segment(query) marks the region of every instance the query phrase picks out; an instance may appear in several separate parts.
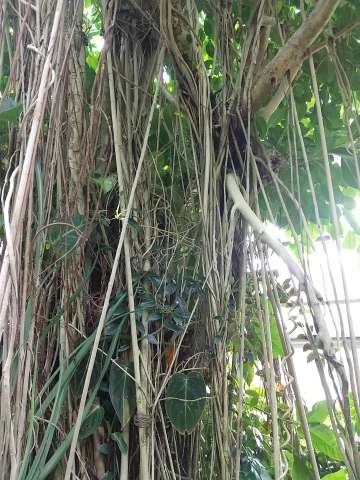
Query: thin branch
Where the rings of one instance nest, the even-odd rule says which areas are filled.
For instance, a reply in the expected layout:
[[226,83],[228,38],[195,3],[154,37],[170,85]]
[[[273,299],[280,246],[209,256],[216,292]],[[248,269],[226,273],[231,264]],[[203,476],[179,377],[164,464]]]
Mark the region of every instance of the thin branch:
[[254,109],[258,109],[262,102],[287,74],[297,68],[304,61],[304,54],[309,47],[321,32],[330,19],[341,0],[320,0],[313,11],[296,32],[292,35],[288,41],[279,51],[272,61],[270,61],[253,87],[252,96],[252,104]]
[[334,34],[334,36],[328,38],[328,39],[313,46],[306,57],[310,56],[310,55],[315,53],[328,46],[330,41],[336,41],[338,40],[359,26],[360,26],[360,17],[356,19],[348,25],[346,26],[337,33]]

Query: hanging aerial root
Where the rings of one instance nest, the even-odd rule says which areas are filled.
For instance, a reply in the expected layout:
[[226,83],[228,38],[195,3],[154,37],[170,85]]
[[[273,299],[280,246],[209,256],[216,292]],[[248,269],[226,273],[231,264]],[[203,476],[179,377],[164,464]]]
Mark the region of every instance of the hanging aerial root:
[[232,199],[236,208],[239,210],[241,214],[252,228],[262,242],[266,243],[285,263],[288,267],[291,273],[296,277],[299,282],[299,288],[306,293],[313,317],[315,326],[318,334],[317,339],[318,344],[330,358],[334,358],[335,353],[334,346],[321,309],[320,304],[322,300],[322,296],[315,288],[310,280],[292,257],[284,246],[269,233],[263,223],[251,209],[249,205],[243,197],[238,186],[235,174],[228,174],[226,178],[226,182],[229,195]]

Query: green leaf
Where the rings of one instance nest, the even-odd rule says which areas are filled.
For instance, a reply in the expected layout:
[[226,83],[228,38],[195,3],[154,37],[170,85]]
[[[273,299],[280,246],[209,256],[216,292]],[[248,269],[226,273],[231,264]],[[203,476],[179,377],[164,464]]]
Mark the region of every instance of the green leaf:
[[271,477],[267,471],[265,467],[260,461],[260,460],[254,457],[248,457],[242,461],[241,468],[241,479],[248,480],[271,480]]
[[289,470],[291,471],[293,470],[294,458],[294,454],[286,450],[284,450],[284,454],[288,463]]
[[98,176],[100,177],[92,177],[92,179],[93,183],[97,184],[105,194],[111,191],[115,185],[117,181],[116,176],[114,175],[109,175],[111,176],[104,177]]
[[132,228],[135,232],[140,233],[144,232],[143,231],[143,229],[141,225],[132,218],[129,218],[128,220],[128,224],[130,228]]
[[284,354],[282,346],[282,344],[277,325],[275,317],[271,314],[270,321],[270,328],[272,345],[273,355],[276,357],[283,356]]
[[[83,372],[86,372],[89,359],[87,355],[78,364],[75,369],[73,377],[71,380],[71,391],[75,398],[80,398],[83,390],[85,377]],[[91,377],[90,384],[90,388],[93,388],[96,384],[98,380],[101,370],[101,363],[99,360],[99,356],[97,356],[95,362],[92,372]]]
[[61,224],[56,224],[49,229],[48,234],[49,248],[53,247],[60,258],[72,252],[76,245],[84,227],[84,217],[79,214],[75,214],[67,223],[75,226],[72,229],[71,226]]
[[147,319],[148,323],[161,320],[162,316],[159,312],[153,312],[151,313],[150,313]]
[[341,469],[336,472],[326,475],[320,480],[346,480],[348,479],[347,470],[345,469]]
[[206,402],[206,386],[203,378],[201,374],[197,372],[191,372],[187,373],[175,373],[170,380],[166,390],[166,396],[165,405],[167,414],[171,422],[177,431],[183,434],[192,432],[198,423],[204,410]]
[[106,319],[108,323],[112,318],[117,317],[121,317],[128,313],[127,304],[127,292],[124,292],[120,291],[111,301],[109,309],[108,308]]
[[85,66],[85,77],[84,81],[86,90],[90,95],[92,89],[96,74],[95,70],[88,65],[88,63],[86,63]]
[[312,410],[307,413],[307,418],[309,423],[323,423],[329,415],[328,409],[327,402],[326,400],[315,403],[314,406],[313,404]]
[[111,453],[112,449],[112,445],[109,443],[102,443],[99,447],[99,452],[104,455],[107,455]]
[[142,309],[148,310],[153,309],[156,307],[156,301],[154,296],[149,294],[144,294],[142,298],[142,300],[140,304],[139,303],[139,308]]
[[101,425],[104,415],[104,411],[103,407],[97,405],[89,414],[83,422],[80,430],[79,437],[80,439],[84,439],[92,435],[96,432],[98,427]]
[[174,322],[171,320],[165,320],[164,323],[164,327],[169,330],[175,332],[179,332],[183,331],[184,327],[180,325],[178,325]]
[[0,122],[13,122],[17,121],[19,117],[22,110],[22,105],[16,102],[10,98],[4,98],[0,104]]
[[128,446],[126,442],[123,437],[123,435],[119,432],[113,432],[111,435],[111,439],[115,441],[120,451],[123,455],[126,455],[128,452]]
[[99,61],[99,52],[96,51],[96,52],[89,53],[86,57],[86,62],[90,68],[96,71]]
[[340,461],[343,461],[342,455],[339,449],[337,444],[335,435],[333,431],[327,426],[323,424],[310,424],[310,432],[312,440],[314,447],[318,452],[322,453],[330,458]]
[[294,457],[294,461],[292,471],[292,480],[312,480],[313,476],[311,471],[305,459],[299,456],[295,455]]
[[212,58],[214,57],[215,49],[214,43],[212,41],[208,41],[206,47],[206,52],[210,58]]
[[261,115],[257,115],[256,118],[256,124],[260,137],[262,138],[266,137],[268,126],[266,121]]
[[212,37],[214,32],[214,21],[212,16],[206,16],[205,20],[204,21],[204,29],[205,33],[208,37]]
[[356,435],[360,435],[360,420],[357,414],[356,408],[354,402],[353,396],[351,392],[349,395],[350,409],[351,418],[354,426],[355,432],[358,434]]
[[359,241],[357,236],[354,232],[350,231],[348,231],[345,236],[344,241],[343,239],[342,245],[344,249],[356,250],[359,244]]
[[123,425],[127,423],[135,411],[136,406],[135,387],[134,380],[130,377],[133,377],[133,369],[132,364],[119,364],[121,368],[119,368],[116,364],[112,363],[110,368],[109,389],[109,393],[112,404],[121,424]]
[[148,334],[146,337],[149,343],[154,345],[158,345],[159,343],[155,335],[151,334]]
[[249,362],[245,363],[244,364],[243,370],[244,369],[243,373],[246,384],[250,386],[254,378],[255,372],[255,367],[253,363],[247,363]]
[[251,389],[249,389],[245,391],[245,392],[247,396],[245,398],[245,403],[251,407],[255,407],[258,404],[260,395],[258,391]]
[[112,473],[111,472],[107,472],[102,476],[101,480],[114,480],[114,477]]

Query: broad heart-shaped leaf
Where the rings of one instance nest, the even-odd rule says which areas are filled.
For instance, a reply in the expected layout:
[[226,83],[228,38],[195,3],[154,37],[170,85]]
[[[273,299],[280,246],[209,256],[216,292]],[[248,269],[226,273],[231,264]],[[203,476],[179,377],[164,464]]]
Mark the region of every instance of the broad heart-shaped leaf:
[[112,362],[110,370],[109,389],[110,399],[117,415],[122,425],[126,424],[134,413],[136,408],[135,385],[133,379],[133,369],[132,364],[119,364],[121,368]]
[[190,372],[186,373],[175,373],[170,380],[166,390],[166,396],[165,405],[167,414],[171,422],[177,431],[183,434],[192,432],[195,428],[201,417],[205,407],[206,399],[206,386],[203,378],[201,374],[197,372]]
[[16,102],[10,98],[4,98],[0,104],[0,122],[16,122],[22,110],[22,105]]
[[86,438],[94,434],[99,426],[102,422],[104,415],[104,410],[102,406],[97,405],[88,415],[83,422],[80,430],[79,437],[82,439]]
[[323,424],[310,424],[310,432],[313,444],[315,449],[319,452],[324,454],[330,458],[340,461],[343,461],[342,455],[339,449],[337,444],[335,435],[333,431],[327,426]]
[[327,404],[326,400],[322,401],[320,401],[314,404],[311,411],[308,412],[307,415],[308,422],[313,424],[316,423],[323,423],[329,415]]
[[292,480],[311,480],[313,479],[313,475],[305,459],[301,457],[296,455],[294,458],[294,461],[292,469]]

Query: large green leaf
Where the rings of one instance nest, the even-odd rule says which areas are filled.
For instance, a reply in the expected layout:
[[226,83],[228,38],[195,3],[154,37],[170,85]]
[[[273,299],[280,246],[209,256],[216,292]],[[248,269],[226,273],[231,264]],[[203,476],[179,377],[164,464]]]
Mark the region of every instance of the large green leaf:
[[324,454],[330,458],[340,461],[342,461],[342,455],[339,449],[337,444],[335,435],[333,431],[327,426],[323,424],[310,424],[310,431],[313,444],[315,449],[319,452]]
[[173,375],[169,382],[166,392],[166,399],[165,403],[167,415],[175,428],[182,434],[192,432],[195,428],[201,417],[206,404],[206,386],[203,378],[201,374],[197,372],[191,372],[187,373],[177,373]]
[[1,101],[0,106],[0,122],[16,122],[22,110],[22,105],[16,102],[10,98],[5,98]]
[[134,413],[136,407],[135,386],[133,378],[133,369],[132,364],[119,364],[120,367],[113,363],[112,363],[110,371],[109,389],[110,399],[117,415],[122,425],[126,424]]
[[312,480],[313,476],[311,471],[305,459],[297,455],[295,455],[292,470],[292,480]]
[[327,402],[326,400],[315,403],[314,406],[313,404],[312,410],[307,413],[307,416],[308,422],[313,424],[316,423],[323,423],[329,415],[328,409]]
[[337,471],[338,472],[328,474],[328,475],[323,476],[321,480],[347,480],[348,478],[347,472],[346,469],[341,469]]

